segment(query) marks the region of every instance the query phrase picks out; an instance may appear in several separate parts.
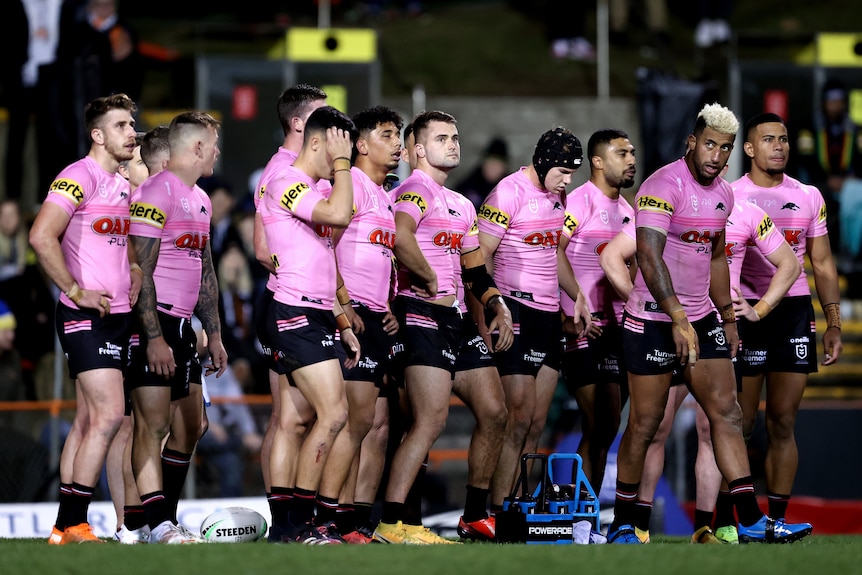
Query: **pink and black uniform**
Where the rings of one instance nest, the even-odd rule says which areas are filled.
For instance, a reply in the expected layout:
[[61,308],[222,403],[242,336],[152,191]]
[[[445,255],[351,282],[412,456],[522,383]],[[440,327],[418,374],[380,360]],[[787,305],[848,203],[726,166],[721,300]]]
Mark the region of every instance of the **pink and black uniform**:
[[147,370],[147,337],[139,325],[134,332],[139,335],[130,342],[130,387],[153,386],[171,386],[171,401],[189,396],[189,383],[201,384],[201,365],[196,349],[197,339],[190,322],[200,295],[203,255],[210,238],[212,204],[206,193],[197,185],[189,187],[172,172],[166,170],[146,180],[134,193],[130,210],[131,218],[130,235],[159,241],[158,259],[153,274],[156,296],[156,307],[163,337],[173,351],[177,367],[174,377],[168,380]]
[[[580,288],[586,299],[595,324],[602,328],[602,334],[597,338],[566,336],[566,344],[562,362],[562,371],[569,389],[573,390],[584,385],[609,382],[625,383],[626,375],[622,363],[621,323],[624,304],[600,266],[599,257],[605,246],[625,227],[634,228],[634,210],[623,197],[610,198],[589,180],[568,195],[565,223],[563,233],[569,240],[565,253],[576,274]],[[561,308],[568,317],[574,315],[574,301],[561,289]]]
[[[713,240],[724,232],[727,219],[733,207],[733,195],[729,185],[718,176],[708,187],[697,183],[684,158],[661,168],[643,182],[635,199],[636,228],[648,227],[667,231],[663,259],[671,279],[674,291],[698,335],[702,359],[731,358],[723,328],[718,322],[709,294],[711,262],[713,255]],[[650,375],[671,372],[678,363],[671,331],[671,319],[660,307],[647,286],[639,268],[633,289],[625,305],[623,321],[623,340],[627,370],[635,374]]]
[[335,319],[332,313],[336,288],[336,273],[331,226],[313,223],[312,217],[315,206],[326,199],[318,189],[317,182],[296,167],[287,167],[268,183],[260,204],[267,244],[277,273],[273,299],[267,315],[267,334],[274,356],[285,374],[306,366],[336,358],[335,345]]
[[[457,372],[487,367],[495,367],[495,363],[490,350],[481,336],[466,303],[466,293],[461,275],[458,275],[457,294],[458,306],[462,316],[462,325],[461,342],[455,367]],[[479,248],[477,215],[475,207],[470,200],[461,194],[447,190],[451,192],[448,198],[450,216],[453,223],[453,230],[457,245],[456,249],[452,254],[454,265],[460,267],[461,253],[468,253]]]
[[[817,372],[815,319],[807,276],[803,271],[774,310],[761,321],[747,325],[743,371],[745,376],[774,371],[802,373]],[[803,184],[786,175],[780,185],[768,188],[757,186],[747,174],[732,184],[737,201],[755,204],[768,214],[779,233],[790,246],[802,265],[809,238],[827,235],[825,202],[817,187]],[[752,304],[761,298],[767,289],[775,269],[760,251],[750,249],[742,265],[740,284],[743,296]]]
[[[338,268],[351,300],[351,305],[364,322],[365,330],[355,336],[359,339],[362,356],[357,366],[349,370],[342,367],[345,381],[370,381],[381,387],[388,365],[390,352],[396,340],[383,330],[383,318],[389,311],[389,301],[393,280],[393,251],[396,233],[394,209],[389,193],[375,183],[360,168],[352,167],[351,172],[354,194],[353,215],[350,223],[345,229],[336,246]],[[341,346],[336,346],[339,356],[343,360],[346,354]]]
[[129,297],[131,283],[127,247],[127,235],[129,231],[129,183],[117,173],[108,173],[92,158],[84,157],[65,168],[52,183],[45,201],[61,207],[71,219],[60,241],[60,245],[66,265],[73,278],[83,290],[106,290],[110,295],[110,314],[100,319],[98,311],[77,306],[64,294],[60,294],[55,321],[62,347],[68,358],[70,375],[74,380],[80,372],[103,368],[124,369],[131,309]]
[[[448,199],[454,192],[437,183],[421,169],[417,169],[395,189],[395,212],[409,215],[416,223],[415,236],[422,254],[436,274],[438,291],[434,299],[456,298],[460,265],[454,255],[458,250],[460,239],[455,230],[455,223],[449,211]],[[399,364],[403,366],[422,365],[445,369],[454,375],[454,368],[460,341],[461,316],[458,307],[441,305],[420,297],[410,287],[417,281],[403,263],[399,263],[397,295],[393,302],[393,311],[400,325],[399,338],[404,345],[404,352],[399,354]]]
[[561,353],[560,295],[556,254],[565,219],[564,199],[558,195],[532,185],[523,168],[501,180],[487,198],[478,213],[479,231],[499,239],[499,244],[493,256],[494,266],[493,278],[510,309],[513,318],[514,342],[509,350],[494,355],[500,375],[524,374],[535,376],[543,364],[555,370],[559,369]]
[[[255,316],[254,323],[257,336],[264,354],[268,360],[269,368],[278,373],[284,374],[283,368],[279,366],[273,355],[267,332],[268,311],[273,299],[276,282],[276,277],[275,273],[270,273],[265,288],[256,302],[254,310]],[[280,146],[267,163],[258,181],[257,192],[254,196],[255,211],[263,216],[265,206],[263,200],[268,184],[286,169],[291,167],[299,154]]]

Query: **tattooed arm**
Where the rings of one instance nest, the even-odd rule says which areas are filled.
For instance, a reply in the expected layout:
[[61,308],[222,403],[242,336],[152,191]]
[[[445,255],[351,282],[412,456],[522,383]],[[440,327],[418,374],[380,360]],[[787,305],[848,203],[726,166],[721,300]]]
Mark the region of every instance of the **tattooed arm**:
[[218,311],[219,293],[216,275],[213,262],[210,243],[208,242],[202,253],[202,261],[201,282],[198,300],[195,310],[195,314],[200,320],[207,335],[208,347],[211,364],[205,367],[207,375],[217,372],[215,377],[220,377],[226,369],[228,364],[227,354],[222,342],[220,320]]
[[160,239],[147,237],[130,235],[129,240],[143,276],[137,304],[137,310],[143,334],[147,339],[147,359],[150,372],[166,377],[172,377],[176,366],[172,350],[166,342],[163,336],[157,311],[157,299],[153,276],[159,257]]

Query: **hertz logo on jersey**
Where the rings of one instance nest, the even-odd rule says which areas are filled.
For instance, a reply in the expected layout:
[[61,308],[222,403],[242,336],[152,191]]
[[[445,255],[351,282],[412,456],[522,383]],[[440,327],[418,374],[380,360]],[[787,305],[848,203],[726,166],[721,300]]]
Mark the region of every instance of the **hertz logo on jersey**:
[[826,205],[822,204],[819,212],[818,219],[818,223],[820,223],[824,222],[827,218],[827,214]]
[[658,198],[651,196],[645,195],[637,198],[637,205],[638,211],[644,210],[668,214],[673,216],[674,208],[670,203],[663,199]]
[[469,230],[467,234],[469,236],[477,236],[478,234],[478,221],[477,219],[473,219],[473,221]]
[[166,222],[166,214],[156,207],[150,204],[142,202],[135,202],[130,207],[130,211],[131,221],[137,223],[142,223],[154,226],[163,230]]
[[507,230],[510,222],[510,215],[503,211],[487,204],[483,204],[480,208],[478,213],[478,217],[503,228]]
[[49,193],[60,193],[72,201],[77,206],[84,199],[84,192],[82,187],[77,181],[64,178],[54,180],[49,188]]
[[427,208],[427,204],[423,197],[419,194],[414,192],[404,192],[398,196],[395,203],[406,202],[410,202],[415,204],[419,209],[421,214],[424,214]]
[[774,224],[769,216],[765,215],[764,217],[757,227],[757,236],[759,240],[763,240],[765,238],[775,229]]
[[564,226],[563,226],[566,231],[568,236],[572,235],[578,227],[579,223],[577,219],[567,212],[565,216]]
[[305,182],[299,182],[286,189],[281,198],[280,203],[284,208],[290,211],[294,211],[295,207],[304,195],[311,187]]

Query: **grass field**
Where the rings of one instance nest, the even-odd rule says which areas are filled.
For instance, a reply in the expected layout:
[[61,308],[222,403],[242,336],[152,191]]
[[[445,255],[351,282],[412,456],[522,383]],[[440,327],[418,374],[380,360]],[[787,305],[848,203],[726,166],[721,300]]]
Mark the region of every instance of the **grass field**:
[[791,545],[696,546],[681,538],[659,538],[647,546],[508,545],[470,544],[459,547],[356,546],[318,547],[271,545],[263,543],[184,546],[121,546],[117,544],[49,547],[44,540],[0,539],[0,572],[7,574],[47,574],[124,575],[143,574],[164,575],[178,573],[186,575],[220,574],[243,575],[250,574],[283,575],[302,574],[372,575],[541,574],[662,574],[688,573],[696,575],[788,574],[842,575],[859,572],[862,555],[862,536],[814,536]]

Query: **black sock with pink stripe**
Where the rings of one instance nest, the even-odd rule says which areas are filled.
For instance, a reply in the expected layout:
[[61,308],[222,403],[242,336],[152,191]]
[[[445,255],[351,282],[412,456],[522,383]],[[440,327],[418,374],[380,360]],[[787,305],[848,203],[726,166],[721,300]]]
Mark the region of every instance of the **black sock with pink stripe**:
[[736,509],[739,523],[744,526],[750,526],[760,520],[763,515],[756,500],[755,493],[751,476],[746,476],[729,482],[728,487]]
[[634,525],[637,513],[636,505],[640,483],[629,484],[618,480],[616,482],[616,492],[614,512],[615,516],[609,531],[614,531],[623,525]]
[[174,523],[178,523],[176,516],[177,508],[188,472],[190,465],[192,454],[183,453],[166,448],[164,448],[161,455],[163,490],[164,496]]

